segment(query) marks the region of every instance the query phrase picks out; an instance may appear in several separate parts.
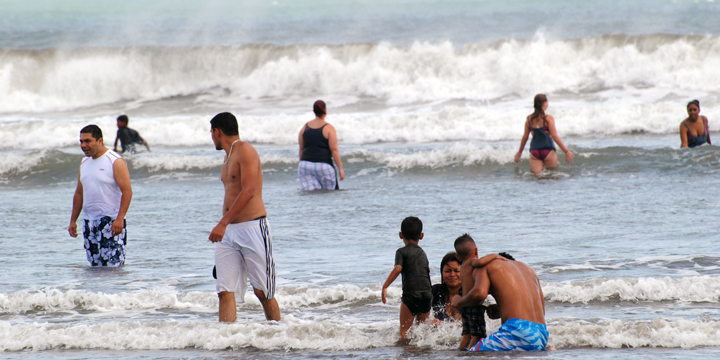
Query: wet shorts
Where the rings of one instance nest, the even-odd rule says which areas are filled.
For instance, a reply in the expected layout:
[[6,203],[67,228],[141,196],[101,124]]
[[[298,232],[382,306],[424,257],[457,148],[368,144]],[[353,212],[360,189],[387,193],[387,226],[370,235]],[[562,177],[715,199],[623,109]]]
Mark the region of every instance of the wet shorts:
[[472,347],[467,351],[508,351],[512,350],[531,351],[539,351],[546,350],[549,335],[545,324],[534,323],[526,320],[516,319],[509,319],[495,332]]
[[545,158],[555,149],[541,149],[537,150],[530,150],[530,154],[535,158],[539,160],[545,160]]
[[124,219],[123,224],[123,231],[119,234],[113,237],[111,229],[114,219],[108,216],[95,220],[84,219],[84,245],[88,262],[93,266],[106,266],[115,267],[123,265],[125,260],[126,232],[126,223]]
[[218,293],[223,291],[237,293],[236,301],[242,303],[247,290],[248,277],[253,288],[262,291],[267,299],[273,299],[275,291],[275,267],[273,256],[271,234],[267,218],[264,217],[250,221],[228,225],[223,240],[215,245],[215,261],[217,276],[217,282],[216,289]]
[[336,175],[335,168],[330,164],[319,162],[312,162],[301,160],[298,169],[298,175],[301,185],[302,190],[314,190],[319,189],[334,190],[336,187]]
[[432,293],[427,293],[425,294],[420,294],[405,296],[407,295],[403,294],[402,299],[402,303],[406,305],[410,311],[413,316],[422,313],[427,313],[430,311],[432,303]]
[[466,307],[461,310],[462,322],[462,335],[466,335],[468,334],[482,338],[486,337],[486,332],[485,315],[486,307],[479,304],[478,306]]

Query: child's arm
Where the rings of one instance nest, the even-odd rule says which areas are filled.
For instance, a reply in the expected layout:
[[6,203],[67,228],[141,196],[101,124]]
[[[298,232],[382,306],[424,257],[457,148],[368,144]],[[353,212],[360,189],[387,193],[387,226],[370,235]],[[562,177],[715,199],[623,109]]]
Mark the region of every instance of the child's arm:
[[474,259],[469,261],[469,265],[473,268],[479,268],[485,266],[494,260],[499,259],[506,261],[508,261],[509,260],[497,254],[490,254],[478,259]]
[[387,300],[386,297],[387,293],[387,289],[395,280],[401,272],[402,270],[402,266],[400,265],[395,265],[395,266],[391,272],[383,286],[382,291],[382,302],[385,304]]

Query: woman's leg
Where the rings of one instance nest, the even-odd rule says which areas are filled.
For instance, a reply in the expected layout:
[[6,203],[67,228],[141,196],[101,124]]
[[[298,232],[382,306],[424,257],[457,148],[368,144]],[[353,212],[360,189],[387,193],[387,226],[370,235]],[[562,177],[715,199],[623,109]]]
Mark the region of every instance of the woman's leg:
[[558,165],[557,151],[551,151],[544,160],[544,163],[545,167],[549,170],[553,170],[557,169]]
[[531,170],[535,176],[536,176],[543,171],[543,168],[544,164],[543,160],[540,160],[531,155],[530,158],[529,163],[530,161]]

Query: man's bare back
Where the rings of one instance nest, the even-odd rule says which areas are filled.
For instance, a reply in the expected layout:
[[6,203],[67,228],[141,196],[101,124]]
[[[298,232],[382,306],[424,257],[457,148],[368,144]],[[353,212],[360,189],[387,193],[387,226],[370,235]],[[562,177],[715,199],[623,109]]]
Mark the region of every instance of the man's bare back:
[[509,319],[521,319],[540,324],[545,324],[544,298],[538,278],[533,269],[523,263],[516,261],[505,261],[495,260],[481,268],[475,268],[472,273],[473,284],[463,279],[463,287],[467,286],[472,288],[462,297],[453,298],[453,303],[460,307],[476,305],[483,302],[489,293],[495,299],[500,309],[501,318],[503,323]]
[[221,174],[221,179],[225,187],[225,193],[223,205],[223,216],[227,213],[237,201],[241,202],[246,201],[244,197],[237,196],[243,191],[243,186],[252,187],[252,198],[249,199],[238,215],[231,220],[230,223],[239,223],[255,219],[259,217],[266,216],[266,211],[262,197],[262,187],[263,183],[262,174],[262,166],[257,151],[249,144],[245,142],[239,141],[235,143],[229,156],[228,163],[222,167]]

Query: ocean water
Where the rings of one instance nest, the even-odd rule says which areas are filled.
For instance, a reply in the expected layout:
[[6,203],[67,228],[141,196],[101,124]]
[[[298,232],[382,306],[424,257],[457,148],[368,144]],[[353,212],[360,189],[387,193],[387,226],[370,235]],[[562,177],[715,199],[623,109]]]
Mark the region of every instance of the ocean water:
[[[468,231],[476,240],[481,253],[507,252],[536,269],[544,288],[550,343],[559,350],[540,354],[494,354],[489,357],[572,359],[717,358],[720,353],[720,249],[718,233],[720,156],[715,145],[679,150],[678,128],[689,100],[699,99],[713,137],[719,129],[720,3],[713,1],[322,1],[0,1],[0,358],[99,359],[232,358],[457,358],[459,327],[419,325],[410,332],[410,344],[398,344],[399,280],[390,288],[387,306],[380,301],[381,286],[392,268],[400,222],[411,214],[423,219],[425,237],[420,243],[429,257],[433,282],[440,282],[439,262],[456,237]],[[241,138],[256,145],[263,164],[264,196],[274,239],[281,323],[265,322],[258,300],[248,293],[234,324],[218,324],[213,265],[213,245],[206,239],[221,215],[223,189],[218,177],[224,153],[215,151],[209,135],[209,119],[222,110],[238,116]],[[109,144],[115,139],[115,117],[123,112],[154,150],[126,156],[135,192],[128,216],[127,263],[120,269],[89,268],[80,240],[69,237],[66,230],[82,152],[77,145],[79,129],[90,122],[100,125]],[[297,132],[312,116],[311,103],[320,98],[328,102],[328,121],[336,127],[346,175],[339,192],[301,192],[297,178]],[[527,149],[518,165],[513,160],[535,93],[547,93],[560,136],[577,158],[536,180],[529,171]],[[500,321],[488,320],[488,331],[498,329]]]

